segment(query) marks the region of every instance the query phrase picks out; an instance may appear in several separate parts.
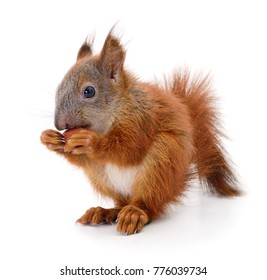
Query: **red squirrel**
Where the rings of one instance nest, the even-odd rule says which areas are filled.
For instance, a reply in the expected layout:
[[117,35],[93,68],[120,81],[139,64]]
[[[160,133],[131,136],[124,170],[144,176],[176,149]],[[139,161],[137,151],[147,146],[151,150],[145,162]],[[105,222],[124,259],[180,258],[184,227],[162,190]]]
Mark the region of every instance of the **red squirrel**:
[[222,133],[210,88],[208,78],[192,79],[187,71],[175,72],[170,80],[165,79],[164,85],[140,81],[134,74],[124,69],[126,52],[120,41],[111,29],[99,54],[95,55],[92,51],[92,41],[87,40],[79,49],[76,62],[67,73],[58,87],[56,95],[55,124],[56,130],[45,130],[41,135],[41,142],[49,149],[63,156],[70,162],[83,169],[96,191],[114,201],[114,208],[106,209],[99,207],[89,209],[77,222],[83,224],[117,223],[117,230],[124,234],[132,234],[140,232],[144,226],[165,212],[167,207],[171,203],[179,202],[182,195],[188,187],[192,177],[198,177],[201,184],[205,186],[213,193],[223,197],[232,197],[240,194],[236,177],[231,167],[221,141]]

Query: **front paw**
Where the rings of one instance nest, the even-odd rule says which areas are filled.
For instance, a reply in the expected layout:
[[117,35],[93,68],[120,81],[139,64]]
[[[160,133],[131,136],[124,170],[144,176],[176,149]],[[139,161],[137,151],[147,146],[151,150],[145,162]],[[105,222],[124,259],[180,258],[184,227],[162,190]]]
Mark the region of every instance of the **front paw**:
[[54,151],[60,152],[64,152],[64,147],[65,143],[63,135],[60,132],[50,129],[43,131],[40,138],[41,141],[49,150]]
[[78,155],[83,154],[90,154],[93,150],[93,144],[95,141],[97,137],[97,135],[93,132],[86,129],[81,128],[71,135],[66,139],[66,143],[64,149],[65,152],[67,152]]
[[148,215],[142,210],[140,208],[130,205],[128,205],[123,208],[119,213],[118,217],[117,230],[123,234],[127,234],[125,235],[137,233],[141,231],[145,224],[147,224],[149,221]]

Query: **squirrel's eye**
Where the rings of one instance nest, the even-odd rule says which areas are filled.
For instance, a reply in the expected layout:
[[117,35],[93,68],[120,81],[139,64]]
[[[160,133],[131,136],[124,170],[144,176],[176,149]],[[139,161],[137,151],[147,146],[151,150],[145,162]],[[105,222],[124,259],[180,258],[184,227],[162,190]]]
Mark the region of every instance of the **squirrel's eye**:
[[92,98],[95,94],[96,92],[94,87],[90,86],[89,86],[85,88],[84,93],[83,93],[85,98]]

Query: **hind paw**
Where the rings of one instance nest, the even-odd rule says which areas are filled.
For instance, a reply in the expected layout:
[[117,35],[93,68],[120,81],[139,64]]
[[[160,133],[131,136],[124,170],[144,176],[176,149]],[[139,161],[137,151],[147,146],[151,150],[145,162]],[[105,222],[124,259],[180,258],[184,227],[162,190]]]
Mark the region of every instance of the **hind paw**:
[[116,220],[120,209],[116,208],[107,209],[100,207],[93,207],[86,211],[86,212],[81,218],[76,221],[78,223],[85,224],[83,225],[89,224],[94,225],[102,223],[114,223]]
[[141,231],[145,224],[147,224],[149,221],[148,215],[142,210],[139,208],[134,206],[128,205],[123,208],[119,213],[118,217],[117,230],[123,234],[127,234],[125,235],[137,233]]

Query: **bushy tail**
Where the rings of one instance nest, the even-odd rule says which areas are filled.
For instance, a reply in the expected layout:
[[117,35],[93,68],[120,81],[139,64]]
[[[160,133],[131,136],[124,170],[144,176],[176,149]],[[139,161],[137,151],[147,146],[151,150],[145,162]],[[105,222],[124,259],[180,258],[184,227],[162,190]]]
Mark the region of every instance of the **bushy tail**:
[[196,150],[196,154],[195,161],[200,181],[213,193],[227,197],[239,195],[240,193],[237,186],[238,185],[236,177],[232,169],[224,147],[222,146],[221,137],[224,136],[221,130],[217,112],[214,106],[215,101],[214,98],[210,93],[208,77],[195,79],[192,82],[190,76],[187,72],[180,74],[175,74],[174,77],[172,87],[172,92],[181,98],[184,103],[189,107],[190,112],[194,129],[194,139]]

